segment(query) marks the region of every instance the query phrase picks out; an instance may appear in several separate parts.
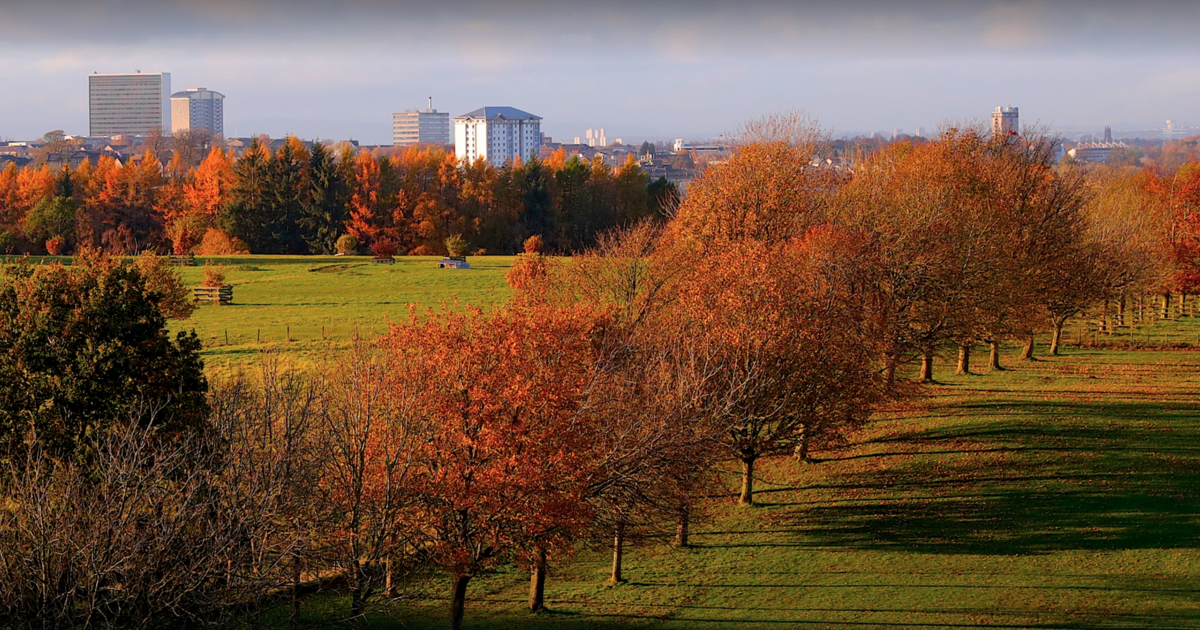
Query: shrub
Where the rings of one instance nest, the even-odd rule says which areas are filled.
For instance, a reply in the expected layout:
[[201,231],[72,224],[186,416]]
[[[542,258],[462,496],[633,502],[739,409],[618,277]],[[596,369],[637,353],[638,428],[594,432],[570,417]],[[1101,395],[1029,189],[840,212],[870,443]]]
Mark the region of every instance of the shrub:
[[45,246],[47,251],[50,255],[57,256],[61,255],[64,253],[66,246],[66,241],[60,236],[54,236],[46,241]]
[[249,254],[249,249],[245,242],[239,239],[235,238],[220,230],[210,228],[205,233],[196,253],[203,256]]
[[144,279],[147,298],[156,302],[167,319],[186,319],[195,311],[196,307],[189,290],[175,269],[168,265],[165,259],[145,250],[134,260],[134,265]]
[[335,247],[337,252],[340,254],[347,255],[355,253],[358,249],[359,245],[358,239],[352,235],[348,234],[345,234],[337,239]]
[[393,241],[387,239],[384,239],[373,242],[370,248],[376,258],[381,259],[392,258],[395,254],[397,250],[397,244]]
[[524,249],[525,253],[534,254],[540,254],[543,250],[544,242],[541,235],[533,235],[524,241]]
[[408,252],[408,255],[413,256],[435,256],[439,254],[434,249],[427,245],[419,245]]
[[466,241],[461,235],[456,234],[448,237],[444,242],[449,256],[461,256],[465,254],[468,245]]
[[204,278],[202,286],[212,288],[217,288],[225,286],[224,265],[206,265],[204,269]]

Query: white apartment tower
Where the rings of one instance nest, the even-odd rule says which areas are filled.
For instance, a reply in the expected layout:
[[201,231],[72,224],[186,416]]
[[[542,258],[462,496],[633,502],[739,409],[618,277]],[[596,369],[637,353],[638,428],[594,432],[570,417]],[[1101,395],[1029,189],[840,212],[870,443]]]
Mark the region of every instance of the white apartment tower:
[[223,137],[223,94],[202,87],[189,89],[171,95],[171,125],[173,132],[186,131],[190,129],[205,129],[214,136]]
[[434,144],[445,145],[451,142],[449,112],[439,112],[432,107],[432,98],[429,98],[429,108],[422,110],[411,110],[393,114],[393,146],[409,146],[419,144]]
[[1019,135],[1020,131],[1019,126],[1018,111],[1018,107],[997,107],[992,115],[992,134],[995,136]]
[[96,73],[89,75],[89,136],[111,136],[121,134],[146,135],[158,129],[164,134],[171,134],[170,102],[170,73],[145,73],[137,72],[128,74],[102,74]]
[[540,152],[541,137],[540,126],[541,117],[510,107],[484,107],[455,118],[455,151],[460,160],[470,163],[482,158],[497,168],[517,159],[526,160]]

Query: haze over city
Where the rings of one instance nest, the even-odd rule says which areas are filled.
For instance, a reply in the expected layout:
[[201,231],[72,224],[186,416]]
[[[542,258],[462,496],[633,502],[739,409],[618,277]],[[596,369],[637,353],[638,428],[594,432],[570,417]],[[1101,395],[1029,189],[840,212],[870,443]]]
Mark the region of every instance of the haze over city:
[[833,8],[815,3],[612,2],[578,8],[543,2],[449,2],[435,6],[355,0],[334,6],[259,1],[249,2],[0,3],[0,138],[36,138],[53,128],[84,135],[88,124],[87,75],[93,72],[171,72],[174,90],[201,85],[226,94],[225,134],[349,138],[376,145],[390,142],[392,112],[425,106],[430,95],[437,109],[458,115],[484,105],[512,105],[544,117],[542,131],[556,138],[571,138],[594,126],[626,139],[717,136],[756,114],[790,108],[804,108],[837,134],[936,127],[943,121],[982,118],[998,105],[1020,105],[1023,121],[1053,125],[1056,130],[1156,128],[1173,118],[1180,127],[1200,124],[1199,4],[1178,2],[1105,3],[1045,2],[912,3],[844,2]]

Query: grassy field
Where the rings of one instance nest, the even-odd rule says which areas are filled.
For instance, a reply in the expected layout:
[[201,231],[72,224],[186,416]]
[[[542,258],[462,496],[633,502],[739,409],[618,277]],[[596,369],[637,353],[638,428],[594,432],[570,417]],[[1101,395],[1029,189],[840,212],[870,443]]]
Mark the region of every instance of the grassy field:
[[[817,454],[821,462],[807,466],[784,458],[761,467],[759,507],[738,507],[730,497],[713,500],[707,522],[696,526],[691,549],[679,550],[658,542],[632,549],[626,557],[627,584],[607,587],[608,554],[582,548],[574,560],[553,566],[547,588],[548,614],[524,613],[528,575],[513,569],[475,580],[469,589],[467,628],[887,628],[1200,628],[1200,334],[1200,317],[1094,336],[1078,321],[1066,332],[1066,354],[1022,364],[1007,347],[1007,371],[955,377],[949,364],[938,364],[939,384],[918,388],[916,396],[885,411],[845,449]],[[409,302],[434,307],[446,301],[492,308],[508,299],[503,274],[512,258],[472,258],[470,271],[437,270],[433,258],[402,258],[394,265],[373,265],[367,258],[253,257],[226,260],[227,279],[235,286],[234,306],[206,306],[176,328],[194,328],[204,340],[209,368],[245,365],[264,347],[280,347],[303,361],[347,340],[357,330],[364,335],[383,332],[387,318],[406,317]],[[402,599],[374,602],[371,628],[445,628],[448,582],[415,583]],[[345,599],[330,593],[305,600],[302,620],[310,627],[335,626],[347,609]],[[266,626],[287,624],[285,611],[266,611]],[[201,268],[183,268],[187,283],[199,283]],[[1184,349],[1138,349],[1160,344]]]
[[[697,528],[692,549],[680,550],[650,543],[627,554],[627,584],[606,587],[608,555],[584,549],[573,562],[554,567],[546,591],[550,612],[534,616],[523,611],[528,575],[514,569],[475,581],[469,592],[467,628],[941,628],[1200,628],[1200,405],[1200,351],[1069,350],[1066,355],[1023,364],[1006,355],[1011,370],[956,377],[942,364],[939,384],[920,389],[918,396],[884,413],[846,449],[818,454],[822,461],[809,466],[782,459],[763,467],[759,507],[743,508],[726,498],[714,501],[708,523]],[[409,599],[378,603],[371,628],[444,628],[447,584],[438,581]],[[331,594],[306,601],[304,621],[325,624],[345,612],[345,601]],[[1185,338],[1200,334],[1200,322],[1186,320],[1157,327],[1165,336]]]
[[[223,306],[203,305],[190,319],[171,323],[174,330],[195,330],[205,345],[204,357],[210,367],[238,366],[253,359],[263,347],[284,347],[290,355],[303,359],[318,355],[331,345],[338,347],[357,333],[369,337],[387,330],[387,321],[408,318],[410,304],[419,304],[421,309],[473,305],[488,309],[507,301],[509,292],[503,275],[512,263],[513,257],[472,257],[470,270],[437,269],[437,257],[399,257],[394,264],[375,264],[367,257],[249,256],[211,259],[223,265],[227,283],[234,287],[234,304]],[[199,285],[203,276],[203,266],[178,268],[189,287]]]

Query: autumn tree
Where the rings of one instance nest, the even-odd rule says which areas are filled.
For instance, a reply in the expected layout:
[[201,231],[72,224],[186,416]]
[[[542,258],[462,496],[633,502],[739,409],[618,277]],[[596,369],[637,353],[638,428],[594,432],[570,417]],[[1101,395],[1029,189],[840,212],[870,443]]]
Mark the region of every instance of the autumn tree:
[[583,473],[588,470],[583,433],[571,430],[580,418],[592,378],[590,364],[596,320],[590,313],[552,310],[507,310],[488,315],[431,314],[423,321],[394,326],[384,341],[395,360],[411,366],[429,379],[420,403],[434,432],[421,444],[413,484],[421,489],[417,509],[429,540],[425,551],[431,561],[452,576],[451,627],[461,628],[468,583],[472,578],[496,564],[535,547],[566,549],[570,534],[587,520],[582,508]]
[[682,312],[705,336],[699,340],[720,368],[707,382],[709,402],[722,427],[724,447],[744,466],[740,503],[753,504],[755,466],[763,457],[796,452],[803,456],[812,441],[836,439],[842,432],[866,421],[879,390],[859,314],[837,297],[836,277],[822,272],[824,265],[837,263],[811,253],[806,239],[773,246],[751,241],[730,246],[701,260],[680,294]]

